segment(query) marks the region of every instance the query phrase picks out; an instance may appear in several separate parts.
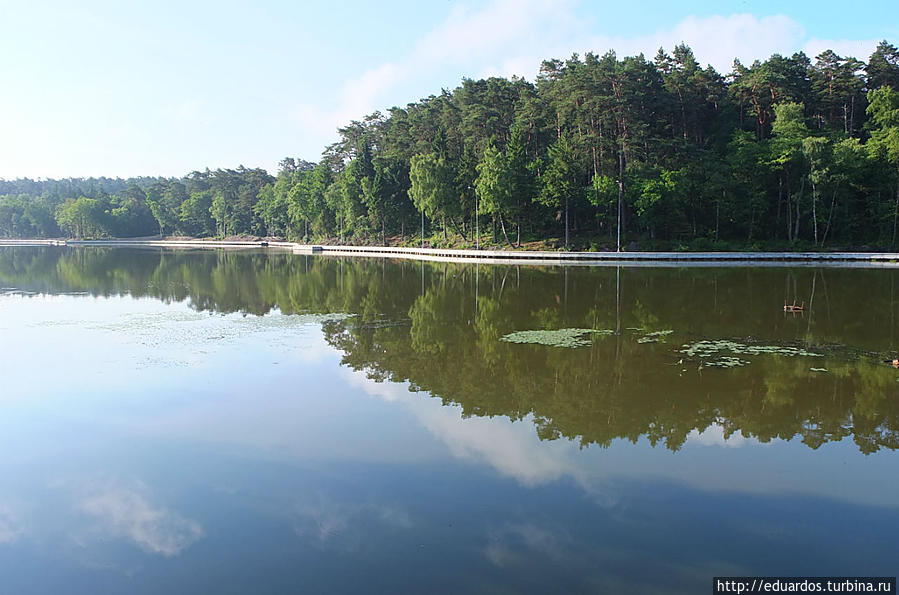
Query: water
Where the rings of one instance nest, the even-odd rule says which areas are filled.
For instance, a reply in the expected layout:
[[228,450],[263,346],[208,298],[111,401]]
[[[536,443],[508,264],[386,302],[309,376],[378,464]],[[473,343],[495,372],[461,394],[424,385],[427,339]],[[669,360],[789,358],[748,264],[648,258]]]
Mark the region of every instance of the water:
[[[0,247],[0,591],[14,593],[79,592],[705,592],[715,575],[895,575],[899,569],[899,371],[882,361],[898,354],[896,271],[834,268],[623,268],[492,266],[295,256],[283,253]],[[573,335],[581,347],[508,342],[511,332],[594,328]],[[802,314],[784,314],[783,302],[807,302]],[[552,336],[537,332],[523,339],[552,342]]]

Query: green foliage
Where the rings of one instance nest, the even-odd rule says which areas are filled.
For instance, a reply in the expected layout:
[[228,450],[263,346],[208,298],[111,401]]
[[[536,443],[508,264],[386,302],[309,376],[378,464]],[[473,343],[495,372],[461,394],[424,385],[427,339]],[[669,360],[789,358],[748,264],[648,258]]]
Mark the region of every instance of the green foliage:
[[573,199],[578,192],[577,181],[578,176],[575,150],[567,136],[562,136],[554,143],[549,148],[546,168],[541,177],[541,190],[537,198],[541,204],[554,208],[564,207],[568,201]]
[[870,92],[868,96],[869,104],[867,111],[870,117],[872,132],[872,152],[877,156],[885,159],[892,164],[899,166],[899,92],[889,87],[882,87]]
[[191,193],[187,199],[182,203],[179,215],[179,229],[190,235],[207,236],[212,235],[215,231],[215,223],[211,215],[214,195],[211,189]]
[[651,237],[656,237],[657,234],[667,238],[677,235],[678,228],[682,228],[683,224],[678,221],[683,216],[686,191],[683,172],[662,170],[656,178],[647,178],[640,180],[635,184],[637,195],[634,206],[638,219],[650,232]]
[[320,234],[325,234],[329,229],[330,216],[327,208],[326,193],[331,183],[332,178],[330,169],[324,164],[319,164],[310,171],[292,186],[288,192],[288,204],[287,211],[290,227],[295,231],[293,235],[307,238],[310,226]]
[[[827,50],[810,59],[804,54],[778,55],[743,66],[738,60],[728,78],[702,63],[684,43],[649,60],[642,55],[619,58],[613,51],[544,61],[535,84],[518,78],[464,79],[457,88],[347,123],[316,164],[288,157],[281,161],[277,175],[243,167],[192,172],[181,179],[143,178],[130,179],[0,180],[0,235],[16,237],[70,234],[129,237],[156,234],[220,235],[250,234],[319,240],[387,243],[389,236],[417,237],[423,212],[433,237],[442,228],[441,245],[459,245],[445,233],[451,227],[466,244],[477,217],[487,215],[480,223],[516,246],[524,238],[569,246],[608,246],[614,242],[620,212],[622,236],[642,247],[669,248],[703,246],[884,247],[896,244],[899,229],[899,51],[884,40],[866,62]],[[93,207],[60,207],[83,198],[98,201]]]
[[477,166],[478,177],[475,182],[475,188],[479,198],[479,204],[478,209],[481,214],[501,214],[508,211],[512,203],[513,188],[508,159],[496,147],[494,143],[490,142],[485,151],[481,161]]
[[13,238],[32,237],[52,237],[60,235],[60,230],[54,217],[55,204],[43,197],[33,199],[26,194],[21,195],[12,195],[0,196],[0,236]]
[[878,45],[865,68],[869,90],[876,90],[885,87],[890,87],[894,90],[899,91],[899,48],[883,39]]
[[431,153],[414,156],[410,162],[410,184],[409,195],[418,211],[423,213],[430,219],[440,218],[444,220],[444,230],[446,219],[453,219],[460,214],[461,206],[455,198],[455,194],[453,190],[453,170],[444,158]]
[[106,231],[103,221],[103,215],[102,206],[99,200],[85,197],[68,200],[56,210],[56,219],[59,227],[73,237],[78,238],[96,237],[105,235]]
[[535,344],[556,347],[572,348],[589,346],[593,342],[586,336],[591,335],[607,336],[615,332],[610,330],[575,328],[564,328],[555,330],[530,330],[518,331],[502,336],[500,340],[513,343]]

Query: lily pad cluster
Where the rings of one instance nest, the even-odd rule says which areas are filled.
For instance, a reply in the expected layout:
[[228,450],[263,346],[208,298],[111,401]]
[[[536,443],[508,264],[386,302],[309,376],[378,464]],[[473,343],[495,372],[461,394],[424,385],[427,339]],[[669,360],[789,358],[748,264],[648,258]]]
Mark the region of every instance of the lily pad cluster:
[[646,343],[656,343],[664,340],[664,338],[673,333],[673,330],[659,330],[659,331],[646,332],[643,336],[637,339],[637,343],[645,344]]
[[324,323],[341,322],[356,316],[354,313],[346,313],[334,312],[336,313],[316,314],[311,314],[307,315],[316,322],[324,324]]
[[564,328],[555,330],[529,330],[517,331],[503,336],[500,340],[513,343],[547,345],[545,346],[574,348],[592,345],[591,335],[607,336],[614,334],[614,331],[605,329]]
[[689,344],[684,344],[679,352],[689,357],[698,357],[702,358],[711,357],[723,352],[728,352],[738,355],[753,355],[772,354],[793,357],[797,356],[816,357],[823,357],[823,354],[808,351],[802,348],[784,345],[759,345],[726,340],[704,340]]
[[359,329],[373,330],[411,325],[411,319],[406,318],[404,319],[399,319],[395,320],[387,319],[380,319],[365,321],[360,321],[354,326]]
[[823,354],[809,351],[800,347],[785,345],[766,345],[746,343],[728,340],[703,340],[690,344],[684,344],[678,352],[688,357],[703,359],[701,367],[715,367],[728,368],[744,366],[751,362],[737,356],[754,356],[768,354],[780,355],[790,357],[802,356],[807,357],[823,357]]
[[721,356],[717,359],[703,362],[702,367],[715,367],[726,368],[741,367],[749,364],[750,362],[734,356]]

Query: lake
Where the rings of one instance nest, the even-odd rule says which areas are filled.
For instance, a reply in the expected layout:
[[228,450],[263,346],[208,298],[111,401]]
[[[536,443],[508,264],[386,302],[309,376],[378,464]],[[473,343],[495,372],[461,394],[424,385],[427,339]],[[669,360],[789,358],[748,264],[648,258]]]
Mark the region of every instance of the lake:
[[[884,361],[899,356],[899,269],[791,267],[538,267],[303,256],[274,251],[186,251],[124,248],[0,247],[0,591],[17,593],[570,592],[709,592],[713,575],[897,575],[899,560],[899,370]],[[806,302],[801,313],[784,313],[783,304]]]

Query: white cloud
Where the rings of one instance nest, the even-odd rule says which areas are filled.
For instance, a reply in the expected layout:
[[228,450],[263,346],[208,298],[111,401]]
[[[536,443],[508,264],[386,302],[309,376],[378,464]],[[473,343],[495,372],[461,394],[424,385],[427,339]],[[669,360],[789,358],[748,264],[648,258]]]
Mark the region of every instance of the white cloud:
[[411,411],[423,426],[444,443],[455,457],[486,463],[505,476],[514,478],[524,485],[536,485],[552,481],[567,475],[582,480],[584,473],[573,464],[571,456],[578,448],[575,442],[561,439],[542,443],[536,433],[532,416],[515,422],[503,417],[463,417],[459,406],[444,406],[440,400],[428,398],[409,392],[404,384],[370,381],[363,373],[347,371],[348,383],[359,387],[367,393],[389,402],[402,403]]
[[701,64],[711,64],[722,73],[730,71],[735,57],[746,63],[750,63],[756,59],[765,59],[773,53],[791,54],[797,50],[806,33],[801,25],[784,15],[767,16],[759,18],[749,14],[737,14],[728,16],[688,17],[680,22],[670,31],[658,32],[656,48],[662,46],[670,50],[674,45],[683,42],[690,46]]
[[353,120],[360,120],[374,110],[380,96],[386,91],[406,78],[412,72],[408,67],[398,66],[387,62],[379,67],[367,71],[357,78],[346,81],[338,94],[333,107],[324,108],[308,104],[302,104],[295,107],[290,118],[303,129],[304,133],[322,137],[332,136],[338,127],[345,126]]
[[347,550],[354,550],[367,540],[368,531],[365,527],[370,518],[377,520],[383,528],[395,530],[408,530],[414,528],[414,523],[410,515],[404,510],[395,506],[376,503],[365,503],[339,500],[333,496],[320,493],[310,499],[298,501],[295,505],[293,513],[293,529],[295,534],[302,539],[306,540],[310,539],[320,546],[336,547]]
[[77,505],[78,510],[96,518],[99,524],[96,530],[102,534],[112,537],[128,539],[146,552],[167,557],[176,556],[203,536],[204,532],[200,524],[163,507],[151,503],[144,487],[140,485],[126,486],[113,482],[89,484]]
[[19,518],[9,506],[5,504],[0,504],[0,544],[9,544],[17,541],[23,532]]
[[757,446],[760,444],[757,439],[744,437],[739,429],[726,437],[724,427],[716,423],[711,425],[701,432],[694,429],[687,436],[686,443],[707,446],[716,446],[732,448],[740,447],[748,445]]
[[305,503],[298,503],[295,510],[296,518],[294,525],[294,531],[299,537],[312,536],[322,542],[330,541],[346,532],[351,523],[351,517],[358,512],[320,496],[317,502]]
[[874,51],[880,40],[834,40],[811,38],[805,44],[803,50],[809,57],[814,62],[816,56],[827,49],[833,50],[837,54],[842,57],[853,57],[865,63]]
[[485,54],[508,53],[510,48],[520,51],[536,42],[548,32],[552,41],[558,41],[561,30],[571,31],[576,25],[573,2],[554,0],[495,0],[480,10],[473,11],[464,6],[457,6],[445,21],[425,36],[416,49],[412,60],[423,65],[439,61],[461,63],[473,58],[480,60]]
[[[688,16],[672,26],[642,35],[624,36],[600,34],[587,30],[590,20],[580,15],[574,1],[528,0],[494,0],[475,10],[465,5],[456,5],[444,21],[421,38],[409,55],[366,71],[357,77],[346,81],[330,107],[318,107],[307,104],[296,106],[291,118],[307,131],[323,138],[334,138],[335,129],[376,110],[416,100],[417,96],[396,98],[397,87],[424,74],[442,73],[449,78],[443,84],[454,87],[462,76],[521,76],[531,80],[537,76],[542,59],[569,57],[573,53],[593,52],[600,55],[613,48],[620,57],[642,53],[651,60],[660,46],[669,51],[682,41],[691,47],[701,65],[710,64],[723,74],[730,73],[735,57],[746,64],[765,59],[773,53],[790,55],[802,49],[812,58],[828,46],[841,55],[851,55],[865,61],[877,42],[869,40],[825,40],[809,37],[801,24],[786,15],[757,16],[750,14]],[[437,93],[439,88],[421,90],[425,93]]]
[[542,527],[530,522],[515,524],[510,524],[501,529],[493,530],[488,533],[488,544],[485,549],[485,557],[496,566],[503,567],[514,564],[533,557],[534,552],[544,559],[562,559],[568,549],[575,545],[571,537],[567,533],[555,526],[549,527]]
[[759,17],[749,14],[715,15],[706,17],[688,16],[669,28],[664,28],[648,34],[627,37],[601,34],[569,39],[563,44],[550,47],[543,45],[534,46],[528,55],[506,57],[496,72],[507,76],[514,74],[533,79],[542,60],[550,57],[566,58],[573,53],[583,54],[589,52],[601,55],[613,49],[619,58],[642,53],[651,61],[660,47],[669,52],[678,44],[685,43],[690,46],[701,65],[711,64],[720,72],[725,74],[731,70],[735,57],[748,64],[757,59],[765,59],[773,53],[790,55],[800,49],[805,38],[805,30],[799,23],[784,15]]
[[[480,10],[472,10],[465,6],[456,5],[444,22],[433,29],[417,43],[411,53],[400,60],[382,64],[346,81],[336,95],[331,106],[323,107],[305,103],[296,106],[291,113],[291,120],[300,125],[305,132],[332,138],[336,129],[375,111],[418,99],[414,96],[385,105],[385,97],[400,84],[414,78],[420,73],[432,73],[450,66],[464,66],[473,70],[458,75],[476,75],[485,55],[506,55],[523,52],[540,39],[546,29],[550,28],[557,37],[572,26],[574,19],[570,1],[534,0],[495,0]],[[440,90],[435,88],[428,91],[435,93]]]

